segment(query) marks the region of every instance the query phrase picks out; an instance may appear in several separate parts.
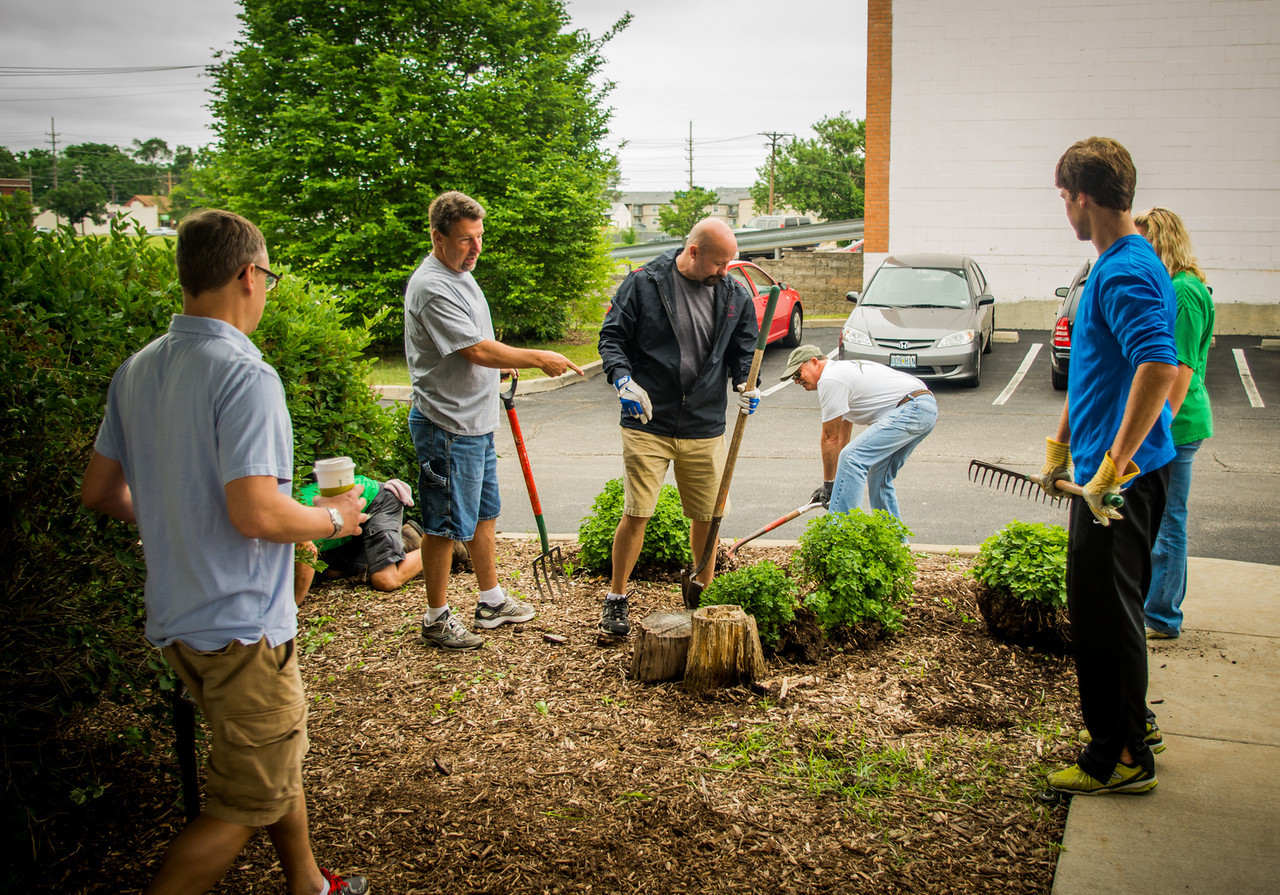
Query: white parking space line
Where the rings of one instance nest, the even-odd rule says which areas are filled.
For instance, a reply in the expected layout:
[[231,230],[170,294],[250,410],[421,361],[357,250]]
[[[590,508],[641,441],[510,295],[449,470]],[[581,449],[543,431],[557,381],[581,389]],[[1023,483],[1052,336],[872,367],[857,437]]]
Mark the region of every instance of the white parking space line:
[[[792,380],[788,380],[780,382],[761,393],[762,398],[767,397],[788,386],[793,384]],[[837,347],[828,353],[827,358],[834,358],[839,349]]]
[[1255,408],[1266,407],[1257,388],[1242,349],[1233,349],[1233,354],[1242,384],[1249,398],[1251,406]]
[[1025,376],[1042,347],[1042,343],[1032,343],[1025,358],[1005,388],[992,403],[997,406],[1005,404],[1012,395]]

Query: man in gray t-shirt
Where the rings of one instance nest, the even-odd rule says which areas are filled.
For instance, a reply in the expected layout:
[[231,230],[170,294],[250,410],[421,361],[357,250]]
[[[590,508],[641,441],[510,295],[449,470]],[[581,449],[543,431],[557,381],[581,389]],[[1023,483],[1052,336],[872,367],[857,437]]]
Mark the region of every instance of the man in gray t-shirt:
[[582,375],[582,369],[557,352],[513,348],[496,340],[487,301],[471,273],[482,250],[484,208],[460,191],[438,195],[429,208],[432,249],[410,279],[405,296],[405,350],[414,391],[409,423],[419,466],[419,495],[424,533],[421,547],[428,606],[420,631],[427,644],[453,650],[478,648],[484,641],[458,621],[449,609],[447,593],[454,543],[464,541],[470,553],[480,590],[474,625],[485,628],[528,621],[537,613],[532,606],[507,596],[498,582],[495,557],[496,520],[500,510],[493,436],[498,424],[498,389],[501,375],[518,368],[537,367],[550,377],[571,369]]

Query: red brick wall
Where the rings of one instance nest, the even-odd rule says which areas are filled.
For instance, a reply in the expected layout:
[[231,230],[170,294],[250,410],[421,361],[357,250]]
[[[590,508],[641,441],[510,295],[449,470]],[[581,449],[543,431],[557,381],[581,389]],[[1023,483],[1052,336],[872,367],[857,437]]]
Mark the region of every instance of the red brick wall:
[[866,132],[864,252],[888,252],[889,212],[890,123],[891,118],[893,13],[891,0],[868,0]]

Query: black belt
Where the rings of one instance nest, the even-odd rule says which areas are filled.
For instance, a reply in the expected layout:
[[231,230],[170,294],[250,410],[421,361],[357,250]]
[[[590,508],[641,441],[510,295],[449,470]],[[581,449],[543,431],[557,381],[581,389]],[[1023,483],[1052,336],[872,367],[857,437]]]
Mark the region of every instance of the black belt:
[[930,389],[926,388],[908,394],[901,399],[897,404],[896,407],[900,407],[917,397],[930,394]]

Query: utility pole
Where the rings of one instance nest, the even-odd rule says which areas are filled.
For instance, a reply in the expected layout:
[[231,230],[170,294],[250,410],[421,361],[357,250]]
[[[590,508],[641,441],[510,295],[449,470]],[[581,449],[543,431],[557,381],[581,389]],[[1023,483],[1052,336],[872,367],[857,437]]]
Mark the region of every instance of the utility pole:
[[54,128],[54,119],[51,115],[51,129],[49,133],[52,142],[53,182],[53,188],[58,188],[57,148],[57,134]]
[[769,179],[769,199],[768,203],[767,214],[772,214],[774,207],[774,172],[776,160],[776,152],[778,141],[784,137],[792,137],[795,135],[788,133],[771,133],[760,133],[759,135],[770,138],[771,143],[770,156]]
[[690,120],[689,125],[688,150],[688,187],[691,191],[694,185],[693,172],[693,136],[692,123]]

